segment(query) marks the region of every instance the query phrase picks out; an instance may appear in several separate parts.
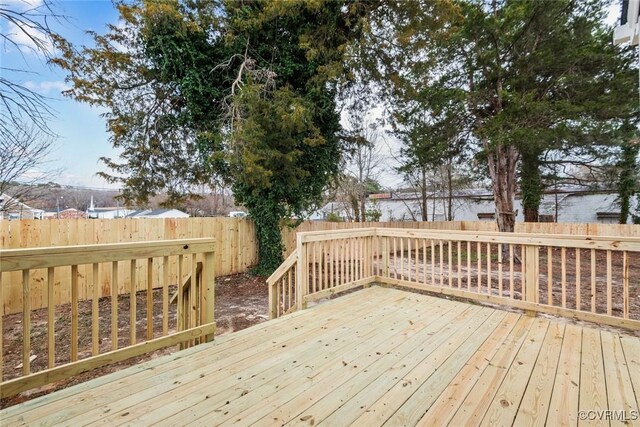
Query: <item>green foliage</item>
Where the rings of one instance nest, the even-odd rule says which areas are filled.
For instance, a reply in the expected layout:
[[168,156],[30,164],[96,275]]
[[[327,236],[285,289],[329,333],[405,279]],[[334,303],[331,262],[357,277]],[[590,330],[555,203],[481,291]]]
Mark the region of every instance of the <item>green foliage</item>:
[[620,160],[618,166],[620,173],[618,183],[618,191],[620,207],[620,224],[626,224],[631,214],[635,223],[637,218],[632,215],[631,208],[632,197],[635,195],[640,195],[640,167],[639,163],[640,145],[636,140],[622,145]]
[[561,0],[545,2],[535,0],[511,1],[467,0],[422,2],[417,0],[390,4],[373,16],[370,32],[361,50],[370,50],[362,57],[365,77],[376,81],[392,118],[397,124],[396,131],[405,143],[404,154],[413,164],[405,166],[408,170],[437,164],[459,150],[472,152],[491,178],[500,229],[506,231],[513,229],[513,203],[518,175],[529,211],[537,211],[543,187],[540,171],[547,153],[555,152],[567,162],[593,161],[593,155],[601,163],[611,159],[612,147],[625,133],[622,123],[627,120],[638,121],[637,100],[629,94],[637,93],[637,71],[634,67],[633,48],[612,46],[610,29],[603,24],[606,3],[598,0],[583,1]]
[[245,205],[256,224],[260,249],[258,272],[266,274],[276,268],[283,259],[279,225],[284,218],[300,216],[320,202],[323,189],[337,172],[342,148],[338,135],[341,130],[336,105],[336,77],[342,74],[346,43],[360,31],[362,17],[370,6],[363,2],[325,1],[304,2],[272,1],[230,2],[213,0],[181,1],[140,0],[118,4],[121,19],[126,23],[125,28],[111,26],[105,36],[94,34],[95,47],[83,47],[79,52],[67,43],[56,62],[70,73],[72,88],[67,94],[81,101],[104,107],[113,145],[121,150],[123,162],[103,159],[113,173],[103,174],[109,181],[123,184],[123,198],[140,203],[163,190],[168,193],[167,205],[174,205],[194,196],[190,190],[198,185],[221,181],[231,185],[237,201]]
[[330,212],[327,216],[325,220],[329,222],[343,222],[341,218],[335,213],[334,212]]

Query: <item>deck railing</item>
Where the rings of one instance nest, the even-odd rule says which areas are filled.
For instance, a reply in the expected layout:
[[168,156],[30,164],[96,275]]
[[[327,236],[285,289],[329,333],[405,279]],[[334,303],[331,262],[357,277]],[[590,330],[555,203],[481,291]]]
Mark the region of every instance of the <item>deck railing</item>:
[[[4,250],[0,250],[0,301],[3,287],[14,277],[12,272],[20,272],[22,288],[22,315],[19,321],[7,316],[13,322],[22,324],[22,357],[21,372],[5,372],[4,354],[0,351],[0,378],[9,378],[0,384],[0,396],[5,397],[95,368],[177,344],[183,347],[212,339],[215,332],[214,309],[214,239],[200,238],[182,240]],[[46,275],[47,302],[46,315],[32,311],[30,291],[33,273]],[[177,305],[175,311],[170,309],[170,288],[169,269],[172,262],[178,264]],[[36,333],[39,338],[39,352],[46,351],[46,365],[36,372],[32,371],[32,362],[43,354],[33,354],[32,342]],[[80,270],[90,277],[91,294],[81,299],[79,282]],[[163,271],[161,289],[155,291],[159,307],[154,307],[154,273],[157,262]],[[64,291],[71,292],[71,304],[55,305],[55,295]],[[128,291],[119,282],[122,267],[128,270]],[[63,282],[57,281],[60,270],[70,269],[70,280]],[[142,319],[138,317],[138,298],[145,306]],[[61,326],[70,332],[68,337],[58,336]],[[31,323],[34,313],[38,314],[38,325]],[[57,344],[65,348],[65,354],[56,351]],[[103,281],[105,272],[108,274],[106,293]],[[144,282],[143,291],[139,291],[140,280]],[[4,327],[0,315],[0,331]],[[0,349],[4,347],[0,333]],[[121,328],[128,337],[120,335]],[[138,276],[146,272],[146,278]]]
[[[538,312],[640,330],[640,237],[600,237],[511,233],[370,228],[326,232],[299,233],[294,260],[290,257],[288,266],[296,264],[297,278],[295,290],[297,305],[292,310],[305,308],[307,303],[340,292],[375,282],[515,307],[533,313]],[[272,295],[281,288],[278,284],[282,277],[280,269],[270,279]],[[287,312],[272,310],[272,318]]]

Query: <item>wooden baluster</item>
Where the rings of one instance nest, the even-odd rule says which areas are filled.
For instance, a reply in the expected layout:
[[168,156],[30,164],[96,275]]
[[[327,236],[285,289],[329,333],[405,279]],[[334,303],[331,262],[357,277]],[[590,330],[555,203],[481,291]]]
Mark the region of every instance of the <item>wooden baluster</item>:
[[397,242],[396,237],[393,237],[393,270],[394,280],[398,278],[397,270],[399,269],[396,268],[397,264]]
[[490,243],[487,243],[487,271],[486,275],[487,279],[487,290],[489,295],[491,295],[492,280],[491,276],[492,272],[491,267],[491,247]]
[[435,247],[434,240],[430,240],[431,252],[431,281],[432,286],[435,286],[436,282],[435,281]]
[[414,254],[415,252],[414,261],[414,269],[415,267],[414,281],[418,284],[420,280],[419,276],[420,266],[419,253],[420,241],[417,237],[414,240]]
[[323,283],[322,288],[323,290],[328,288],[328,272],[327,255],[327,250],[326,246],[327,242],[322,241],[322,263],[323,279]]
[[467,259],[467,291],[471,291],[471,241],[467,241],[467,249],[466,253]]
[[292,307],[293,304],[292,299],[293,294],[292,293],[292,269],[289,269],[287,275],[287,286],[288,304],[286,307],[287,311],[288,310]]
[[312,281],[312,286],[313,292],[317,292],[318,290],[318,278],[317,255],[317,242],[313,242],[311,243],[312,265],[312,270],[313,274]]
[[498,288],[499,296],[503,298],[503,246],[500,242],[498,245]]
[[444,287],[444,273],[443,269],[444,255],[443,241],[439,239],[439,261],[440,269],[439,267],[440,279],[440,287]]
[[30,374],[30,363],[31,341],[31,303],[30,280],[30,269],[22,270],[23,308],[22,306],[23,340],[23,375],[27,375]]
[[78,304],[78,265],[71,265],[71,307],[72,311],[71,322],[71,361],[78,361],[78,325],[79,321]]
[[198,284],[197,261],[197,255],[192,253],[191,258],[191,286],[189,290],[190,316],[190,322],[189,327],[192,328],[198,326],[198,322],[200,317],[199,314],[200,309],[199,305]]
[[550,245],[547,248],[547,304],[553,306],[553,249]]
[[[55,365],[55,297],[54,293],[55,279],[55,268],[50,266],[47,270],[47,293],[48,297],[47,300],[48,308],[47,306],[48,316],[47,328],[48,342],[48,367],[52,369]],[[93,304],[94,308],[92,315],[94,324],[93,327],[95,331],[97,323],[96,320],[98,316],[97,309],[97,302]],[[96,275],[94,270],[94,287],[97,280]],[[97,343],[97,337],[95,337],[93,342]]]
[[596,313],[596,253],[595,249],[591,249],[591,255],[590,259],[591,263],[591,312]]
[[427,258],[426,249],[427,251],[426,239],[422,239],[422,243],[423,261],[423,270],[422,268],[423,274],[423,284],[426,285],[427,283]]
[[335,285],[334,279],[335,271],[334,272],[335,265],[335,254],[336,256],[335,242],[330,240],[329,245],[329,254],[328,252],[329,260],[329,287],[333,288]]
[[482,274],[482,258],[481,242],[477,242],[476,248],[477,254],[477,292],[481,294]]
[[562,246],[561,251],[561,300],[562,308],[566,308],[567,295],[566,292],[566,248]]
[[452,288],[452,279],[453,281],[452,272],[452,242],[448,240],[447,244],[448,248],[448,284],[449,288]]
[[118,270],[118,261],[112,261],[111,288],[111,328],[112,350],[117,350],[118,346],[118,278],[119,271]]
[[146,297],[147,307],[147,335],[146,333],[147,340],[151,340],[153,337],[153,301],[154,297],[153,292],[153,280],[154,258],[148,258],[147,263],[147,293]]
[[136,260],[133,258],[130,262],[130,293],[129,297],[130,305],[130,317],[129,321],[130,325],[130,345],[134,345],[137,341],[136,336],[136,327],[137,315],[136,311],[137,307],[136,302],[137,275],[136,268]]
[[399,269],[400,275],[400,280],[404,280],[404,272],[405,274],[404,265],[404,259],[405,255],[404,250],[404,238],[400,238],[400,265]]
[[408,281],[411,281],[411,270],[412,264],[411,259],[411,238],[407,239],[407,245],[408,259],[407,263],[408,275]]
[[347,240],[342,240],[342,260],[341,279],[340,284],[344,284],[348,282],[348,266],[347,262],[348,252]]
[[623,318],[628,320],[629,316],[629,269],[630,267],[628,257],[628,252],[623,250],[623,266],[622,271],[623,279],[622,283],[623,287]]
[[460,290],[462,285],[462,270],[461,249],[461,241],[457,241],[457,286],[458,290]]
[[350,274],[351,272],[350,280],[351,282],[355,280],[356,278],[356,241],[354,238],[350,238],[349,240],[350,254]]
[[576,295],[576,310],[581,311],[581,252],[579,248],[576,248],[575,252],[576,272],[576,291],[575,289]]
[[509,253],[510,275],[510,295],[509,297],[513,299],[514,297],[514,249],[512,244],[509,244]]
[[185,315],[184,308],[183,282],[184,270],[184,255],[178,255],[178,267],[177,300],[177,332],[181,331],[185,329],[185,324],[184,319]]
[[162,316],[162,336],[168,335],[169,323],[169,279],[169,259],[168,255],[163,257],[162,272],[162,278],[163,282],[162,287],[162,297],[163,301]]
[[93,293],[92,298],[92,355],[99,355],[99,301],[100,295],[99,272],[99,263],[94,263],[92,267],[92,289]]
[[607,261],[607,314],[612,316],[612,251],[608,249],[606,253]]

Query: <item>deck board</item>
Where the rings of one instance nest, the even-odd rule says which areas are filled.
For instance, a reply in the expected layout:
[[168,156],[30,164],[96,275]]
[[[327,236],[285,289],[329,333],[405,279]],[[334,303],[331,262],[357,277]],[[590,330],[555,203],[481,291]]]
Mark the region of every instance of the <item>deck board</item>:
[[394,289],[372,286],[236,333],[223,336],[212,342],[154,360],[0,411],[0,425],[22,425],[349,425],[577,425],[579,410],[638,411],[640,391],[640,337],[548,318],[536,317]]

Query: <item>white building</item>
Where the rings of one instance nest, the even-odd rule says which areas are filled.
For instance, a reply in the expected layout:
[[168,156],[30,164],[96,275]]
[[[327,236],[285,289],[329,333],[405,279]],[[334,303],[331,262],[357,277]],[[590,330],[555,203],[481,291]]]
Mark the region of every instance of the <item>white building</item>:
[[[582,188],[568,186],[556,192],[547,192],[543,197],[540,208],[540,222],[618,223],[620,214],[616,193],[612,191],[589,191]],[[453,220],[464,221],[495,220],[495,207],[492,194],[488,191],[480,189],[473,189],[455,193],[452,203]],[[381,212],[380,221],[406,221],[421,220],[420,199],[414,193],[393,193],[390,198],[383,198],[367,201],[367,209],[375,209]],[[427,197],[428,221],[441,221],[446,219],[448,199],[437,195],[431,195]],[[346,206],[342,203],[331,201],[309,219],[324,220],[331,212],[343,219],[347,219]],[[517,213],[516,221],[524,221],[521,197],[517,195],[513,206]],[[631,205],[635,206],[635,200]]]
[[188,218],[190,215],[177,209],[146,209],[148,210],[133,211],[127,215],[127,218]]
[[42,219],[45,213],[45,210],[33,208],[18,200],[4,193],[0,194],[0,219],[7,219],[11,220],[16,219]]

